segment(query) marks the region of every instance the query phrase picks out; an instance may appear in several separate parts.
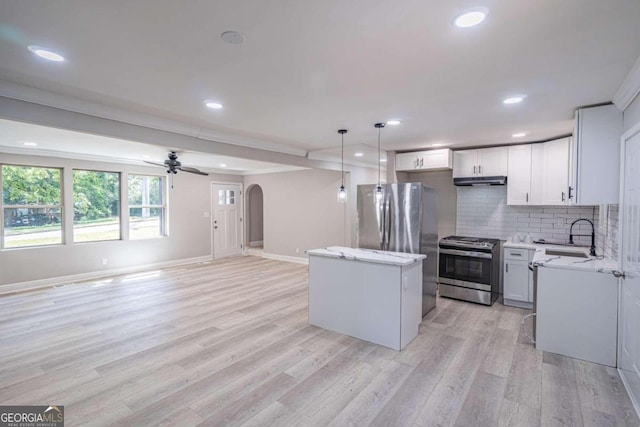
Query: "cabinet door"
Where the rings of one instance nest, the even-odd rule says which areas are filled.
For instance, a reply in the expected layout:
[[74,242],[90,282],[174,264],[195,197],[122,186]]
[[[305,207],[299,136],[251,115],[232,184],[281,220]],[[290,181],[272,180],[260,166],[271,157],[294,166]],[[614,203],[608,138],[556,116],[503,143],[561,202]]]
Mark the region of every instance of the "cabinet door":
[[495,147],[497,148],[482,149],[478,150],[478,175],[483,176],[506,176],[508,172],[508,147]]
[[396,155],[396,162],[395,166],[397,171],[411,171],[417,169],[417,165],[419,164],[419,158],[417,153],[400,153]]
[[542,197],[541,204],[546,205],[563,205],[567,204],[567,197],[569,174],[569,137],[544,143],[542,170]]
[[454,153],[453,178],[461,177],[469,177],[477,175],[478,164],[477,163],[477,156],[478,150],[466,150],[462,151],[455,151]]
[[504,282],[504,299],[517,300],[517,301],[530,302],[529,293],[529,276],[528,261],[515,261],[510,260],[505,261]]
[[531,145],[521,145],[508,148],[507,201],[507,205],[529,205],[531,183]]
[[451,153],[450,149],[442,149],[438,150],[430,150],[415,154],[420,154],[422,158],[422,162],[420,162],[420,168],[426,170],[449,169],[451,168]]

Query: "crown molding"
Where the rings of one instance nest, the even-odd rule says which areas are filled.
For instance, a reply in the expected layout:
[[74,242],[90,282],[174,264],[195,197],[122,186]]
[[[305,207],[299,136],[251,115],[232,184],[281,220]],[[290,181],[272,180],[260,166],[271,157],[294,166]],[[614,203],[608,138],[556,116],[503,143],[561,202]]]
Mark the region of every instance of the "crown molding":
[[251,148],[258,149],[299,156],[306,156],[306,150],[263,139],[249,137],[213,129],[189,125],[180,122],[151,115],[113,107],[85,100],[75,97],[67,96],[28,86],[18,84],[0,79],[0,96],[84,114],[154,129],[176,133],[204,140]]
[[619,88],[613,98],[613,102],[619,109],[623,111],[627,108],[640,92],[640,56],[636,61]]

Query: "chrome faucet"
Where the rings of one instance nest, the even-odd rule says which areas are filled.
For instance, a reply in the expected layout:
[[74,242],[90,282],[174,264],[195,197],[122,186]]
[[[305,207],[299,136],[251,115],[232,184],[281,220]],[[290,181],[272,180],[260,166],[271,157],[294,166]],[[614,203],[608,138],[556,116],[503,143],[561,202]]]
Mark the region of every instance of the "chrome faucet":
[[573,237],[576,236],[590,236],[586,234],[575,234],[575,236],[572,232],[572,229],[575,224],[580,221],[586,221],[591,225],[592,229],[591,238],[590,255],[592,256],[596,256],[595,245],[595,230],[593,222],[587,219],[582,218],[573,222],[570,227],[569,242],[570,244],[574,244]]

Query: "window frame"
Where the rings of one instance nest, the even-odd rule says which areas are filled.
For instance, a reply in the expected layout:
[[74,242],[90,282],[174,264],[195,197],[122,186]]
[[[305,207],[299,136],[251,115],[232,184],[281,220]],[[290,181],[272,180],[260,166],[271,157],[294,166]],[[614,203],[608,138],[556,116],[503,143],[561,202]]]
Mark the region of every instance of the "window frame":
[[[5,204],[4,200],[4,196],[0,198],[0,250],[17,250],[35,248],[62,246],[66,245],[65,232],[65,210],[64,205],[65,197],[64,174],[64,167],[46,166],[41,166],[29,164],[0,163],[0,190],[4,190],[4,175],[3,171],[5,166],[14,167],[38,169],[50,169],[59,171],[59,182],[60,192],[58,205],[19,205]],[[59,209],[60,213],[60,228],[61,238],[59,243],[8,247],[6,246],[5,235],[6,230],[5,221],[5,209]]]

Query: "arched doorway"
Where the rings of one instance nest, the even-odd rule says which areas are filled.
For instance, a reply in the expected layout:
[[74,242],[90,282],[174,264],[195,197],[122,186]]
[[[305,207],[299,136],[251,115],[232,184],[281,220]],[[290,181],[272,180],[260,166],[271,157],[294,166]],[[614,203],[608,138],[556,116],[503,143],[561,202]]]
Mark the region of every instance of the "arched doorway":
[[262,250],[264,246],[264,242],[263,201],[263,193],[262,189],[258,184],[253,184],[247,190],[247,213],[246,230],[247,242],[246,247],[249,249]]

